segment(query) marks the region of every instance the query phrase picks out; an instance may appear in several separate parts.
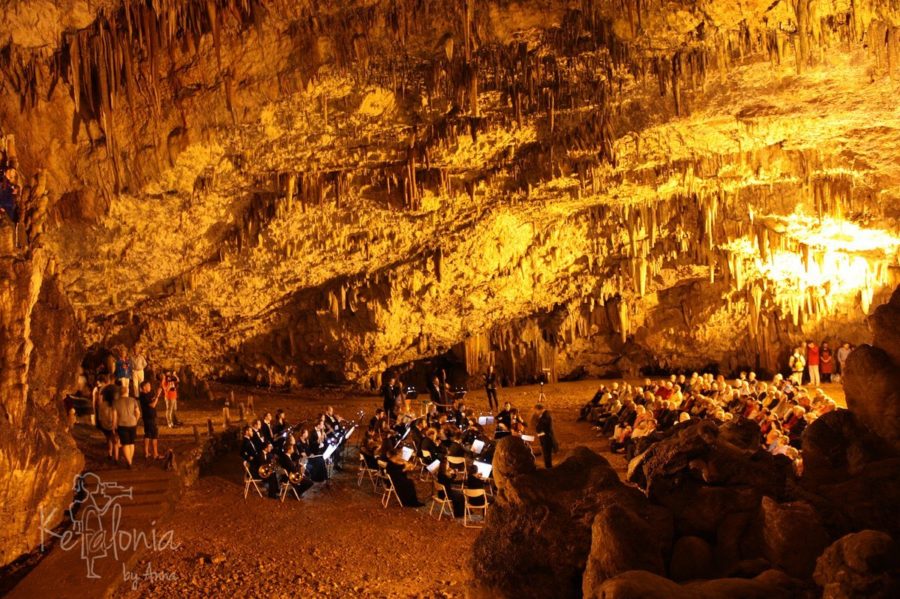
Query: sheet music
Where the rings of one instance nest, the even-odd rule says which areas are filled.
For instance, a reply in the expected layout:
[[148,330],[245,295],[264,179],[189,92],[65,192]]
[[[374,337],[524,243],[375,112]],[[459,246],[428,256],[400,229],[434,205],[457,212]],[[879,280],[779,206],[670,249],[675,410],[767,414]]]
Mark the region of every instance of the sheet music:
[[409,447],[404,446],[401,450],[403,460],[405,461],[409,461],[412,457],[414,453],[413,449]]
[[433,474],[437,471],[440,464],[440,460],[435,460],[425,468],[429,471],[429,472]]
[[483,451],[485,444],[482,440],[477,439],[472,442],[472,450],[475,454],[479,454]]
[[533,442],[535,439],[535,437],[531,435],[521,435],[521,439],[526,442]]
[[476,460],[474,463],[478,473],[481,477],[486,479],[490,477],[492,470],[492,465],[482,462]]

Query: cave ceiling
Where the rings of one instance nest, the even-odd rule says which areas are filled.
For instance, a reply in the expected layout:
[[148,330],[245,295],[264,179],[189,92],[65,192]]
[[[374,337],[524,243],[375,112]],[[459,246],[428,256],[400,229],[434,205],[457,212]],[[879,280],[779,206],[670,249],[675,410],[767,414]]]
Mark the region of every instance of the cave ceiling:
[[161,364],[188,365],[202,375],[286,382],[364,382],[386,368],[453,351],[473,374],[489,362],[501,365],[514,380],[549,368],[554,376],[624,372],[635,366],[694,368],[713,363],[774,369],[783,353],[806,334],[865,338],[865,314],[897,283],[900,205],[900,6],[889,0],[570,1],[428,0],[292,2],[255,0],[67,1],[21,0],[0,7],[0,18],[11,31],[0,40],[0,132],[13,136],[20,172],[48,197],[47,224],[35,243],[50,251],[87,345],[142,344]]

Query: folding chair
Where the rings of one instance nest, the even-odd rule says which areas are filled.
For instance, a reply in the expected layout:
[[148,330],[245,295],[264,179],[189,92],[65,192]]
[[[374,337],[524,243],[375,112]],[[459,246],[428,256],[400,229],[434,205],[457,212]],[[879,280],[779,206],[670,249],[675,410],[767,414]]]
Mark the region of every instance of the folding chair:
[[[464,527],[479,528],[483,527],[484,522],[488,506],[487,497],[484,489],[463,489],[464,499]],[[472,512],[482,511],[482,519],[480,525],[470,525]],[[481,497],[483,502],[482,505],[473,504],[469,501]]]
[[466,463],[466,459],[462,457],[449,456],[446,458],[448,467],[452,469],[457,476],[453,486],[456,487],[457,485],[461,488],[465,488],[466,472],[467,474]]
[[440,485],[436,480],[433,484],[432,503],[429,511],[429,515],[433,515],[433,510],[436,504],[439,504],[441,507],[438,519],[440,521],[446,510],[451,517],[454,517],[452,501],[448,491],[441,483]]
[[420,469],[419,478],[422,482],[430,479],[432,474],[427,470],[427,467],[433,460],[431,452],[427,450],[422,450],[419,458],[419,463]]
[[243,467],[244,473],[243,475],[244,491],[243,495],[245,500],[249,492],[251,484],[261,498],[264,496],[258,486],[258,483],[264,483],[263,479],[256,478],[252,475],[248,461],[243,461]]
[[396,498],[397,502],[400,507],[403,507],[395,488],[392,480],[386,470],[387,463],[382,461],[378,461],[379,471],[379,476],[382,482],[382,494],[381,503],[385,509],[389,506],[392,497]]
[[364,454],[359,453],[358,487],[359,487],[367,476],[373,485],[373,491],[377,489],[378,483],[378,472],[368,467]]
[[279,483],[280,489],[280,500],[282,504],[286,496],[291,492],[298,501],[301,499],[294,485],[290,481],[287,472],[282,469],[278,469],[275,474],[281,482]]

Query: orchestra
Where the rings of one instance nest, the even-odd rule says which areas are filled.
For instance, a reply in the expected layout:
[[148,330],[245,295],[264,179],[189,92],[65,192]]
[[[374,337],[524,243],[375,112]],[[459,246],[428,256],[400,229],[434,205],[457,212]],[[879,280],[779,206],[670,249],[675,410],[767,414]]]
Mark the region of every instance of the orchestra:
[[336,414],[330,405],[313,420],[290,425],[284,410],[278,410],[274,418],[267,412],[245,429],[241,454],[254,476],[265,481],[271,496],[292,486],[299,497],[317,484],[328,483],[334,471],[341,471],[345,444],[356,428],[362,428],[357,446],[364,466],[390,479],[403,507],[418,507],[423,505],[416,493],[414,475],[424,476],[429,473],[453,504],[453,513],[460,515],[463,509],[463,489],[484,489],[489,484],[491,464],[496,441],[506,436],[525,436],[529,426],[508,401],[496,415],[479,414],[464,401],[465,392],[452,392],[441,375],[435,375],[429,390],[430,396],[441,402],[426,403],[421,414],[415,414],[402,403],[403,389],[396,377],[389,377],[382,388],[381,403],[369,420],[361,410],[355,421],[349,421]]

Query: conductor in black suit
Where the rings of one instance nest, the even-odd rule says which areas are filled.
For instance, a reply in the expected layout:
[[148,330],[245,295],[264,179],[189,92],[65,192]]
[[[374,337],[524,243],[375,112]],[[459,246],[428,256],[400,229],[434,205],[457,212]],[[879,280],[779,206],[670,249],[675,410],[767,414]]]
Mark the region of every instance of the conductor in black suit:
[[546,410],[543,404],[537,404],[535,409],[538,416],[536,427],[536,432],[540,441],[545,467],[549,470],[552,466],[553,452],[558,450],[558,446],[553,429],[550,412]]

